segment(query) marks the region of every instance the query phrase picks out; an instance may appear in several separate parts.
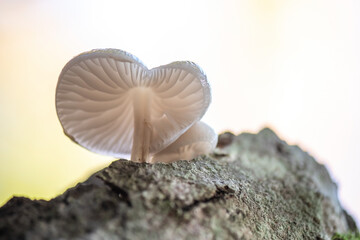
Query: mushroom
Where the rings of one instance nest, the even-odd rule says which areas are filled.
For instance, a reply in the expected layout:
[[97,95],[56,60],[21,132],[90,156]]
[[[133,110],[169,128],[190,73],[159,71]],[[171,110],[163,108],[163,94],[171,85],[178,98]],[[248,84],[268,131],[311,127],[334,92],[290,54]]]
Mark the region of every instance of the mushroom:
[[[56,92],[56,106],[58,117],[66,135],[75,142],[88,149],[95,152],[116,157],[123,157],[131,154],[131,160],[138,162],[150,162],[153,155],[163,150],[173,143],[195,123],[199,121],[207,110],[211,100],[210,88],[206,76],[198,66],[191,62],[175,62],[149,70],[138,58],[124,51],[115,49],[100,49],[83,53],[75,57],[66,64],[59,77]],[[185,135],[192,136],[191,131]]]
[[182,135],[178,139],[163,150],[159,152],[154,155],[151,161],[152,163],[161,162],[172,162],[178,160],[190,160],[197,156],[201,154],[206,154],[210,152],[215,148],[217,144],[218,136],[211,127],[202,122],[197,122],[191,127]]

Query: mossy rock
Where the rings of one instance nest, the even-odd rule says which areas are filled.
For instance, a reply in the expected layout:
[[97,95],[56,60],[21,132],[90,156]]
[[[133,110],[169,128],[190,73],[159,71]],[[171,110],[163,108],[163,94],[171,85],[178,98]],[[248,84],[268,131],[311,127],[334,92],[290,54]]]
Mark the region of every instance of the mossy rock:
[[337,189],[324,166],[318,163],[308,154],[296,146],[290,146],[280,139],[269,129],[265,129],[257,134],[244,133],[237,136],[227,133],[219,136],[219,148],[209,156],[201,156],[191,161],[180,161],[169,164],[156,164],[136,163],[125,160],[115,161],[108,167],[92,175],[89,179],[50,201],[35,200],[19,197],[13,198],[0,209],[0,239],[228,239],[331,239],[336,233],[357,232],[355,222],[342,208],[337,197]]

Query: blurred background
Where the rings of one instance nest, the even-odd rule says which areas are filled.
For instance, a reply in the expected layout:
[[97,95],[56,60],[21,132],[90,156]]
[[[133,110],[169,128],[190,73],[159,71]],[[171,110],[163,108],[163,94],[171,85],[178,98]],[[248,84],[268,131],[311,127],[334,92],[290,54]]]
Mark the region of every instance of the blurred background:
[[70,141],[63,133],[55,111],[55,89],[59,73],[66,62],[79,53],[96,48],[117,48],[125,50],[137,56],[150,68],[177,60],[190,60],[196,62],[204,69],[212,86],[213,101],[203,120],[220,132],[230,130],[237,134],[244,131],[256,132],[266,125],[275,130],[279,136],[290,144],[297,144],[320,162],[326,165],[339,187],[339,194],[342,204],[359,222],[360,212],[360,126],[360,1],[354,0],[223,0],[187,0],[177,1],[155,0],[111,1],[0,0],[0,206],[14,195],[48,199],[54,197],[115,159],[89,152]]

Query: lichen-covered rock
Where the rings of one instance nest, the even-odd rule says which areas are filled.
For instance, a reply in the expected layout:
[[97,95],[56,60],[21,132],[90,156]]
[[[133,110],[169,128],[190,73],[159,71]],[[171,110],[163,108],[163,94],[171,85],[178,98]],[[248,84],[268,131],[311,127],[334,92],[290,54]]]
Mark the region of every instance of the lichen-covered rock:
[[290,146],[283,142],[268,128],[255,135],[246,133],[237,136],[227,133],[219,137],[219,148],[210,156],[201,156],[191,161],[180,161],[169,164],[156,164],[136,163],[124,160],[115,161],[110,166],[95,174],[86,181],[68,190],[63,194],[49,201],[38,200],[34,201],[24,198],[15,197],[0,209],[0,239],[191,239],[330,239],[336,231],[342,233],[356,230],[354,223],[342,208],[337,197],[337,189],[324,166],[317,163],[313,158],[296,146]]

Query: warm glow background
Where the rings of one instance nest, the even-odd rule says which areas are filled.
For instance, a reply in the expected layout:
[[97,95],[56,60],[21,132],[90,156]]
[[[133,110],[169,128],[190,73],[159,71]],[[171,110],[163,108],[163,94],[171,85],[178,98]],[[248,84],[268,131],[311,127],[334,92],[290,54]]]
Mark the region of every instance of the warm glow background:
[[360,126],[360,1],[354,0],[228,0],[224,1],[208,0],[190,0],[114,1],[0,0],[0,206],[13,195],[23,195],[33,198],[52,198],[88,175],[110,163],[113,159],[92,153],[76,145],[63,135],[55,110],[55,89],[58,75],[66,62],[79,53],[96,48],[119,48],[138,56],[149,68],[177,60],[190,60],[199,64],[207,74],[213,90],[213,101],[204,120],[218,132],[229,130],[238,133],[245,131],[256,132],[266,125],[271,127],[290,144],[298,144],[327,166],[338,185],[340,198],[345,208],[359,220],[360,214]]

